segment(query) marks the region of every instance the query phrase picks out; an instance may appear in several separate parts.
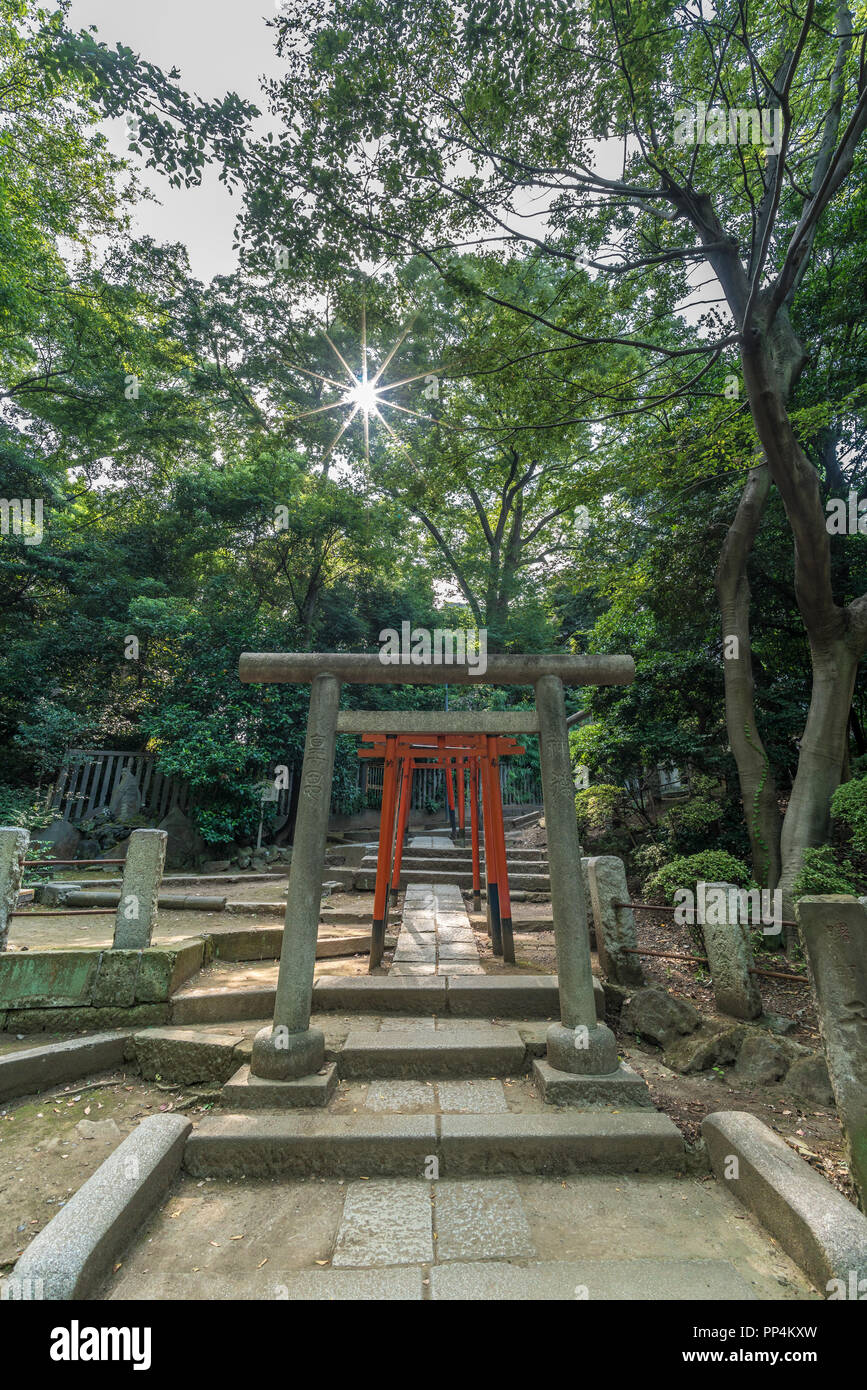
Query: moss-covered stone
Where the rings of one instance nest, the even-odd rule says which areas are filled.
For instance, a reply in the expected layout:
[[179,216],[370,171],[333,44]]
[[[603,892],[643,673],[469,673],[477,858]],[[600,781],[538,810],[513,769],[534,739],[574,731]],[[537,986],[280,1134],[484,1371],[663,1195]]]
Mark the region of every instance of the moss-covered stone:
[[6,1014],[5,1029],[17,1033],[95,1031],[144,1027],[164,1024],[169,1021],[170,1004],[141,1004],[130,1008],[116,1007],[77,1007],[11,1010]]
[[19,952],[0,955],[0,1005],[6,1010],[45,1006],[58,1008],[88,1004],[91,999],[93,983],[97,975],[100,953],[93,951],[43,951],[39,952]]
[[101,953],[99,967],[91,994],[91,1003],[94,1007],[107,1006],[132,1006],[136,998],[136,984],[140,967],[141,951],[112,950]]
[[135,985],[135,999],[137,1003],[163,1002],[170,997],[172,986],[172,975],[175,963],[175,953],[153,948],[149,948],[141,952],[138,974]]
[[192,1030],[171,1028],[153,1030],[137,1034],[134,1040],[138,1065],[142,1075],[149,1079],[159,1078],[186,1085],[207,1081],[226,1082],[243,1062],[238,1053],[239,1035],[228,1032],[224,1035],[203,1036]]

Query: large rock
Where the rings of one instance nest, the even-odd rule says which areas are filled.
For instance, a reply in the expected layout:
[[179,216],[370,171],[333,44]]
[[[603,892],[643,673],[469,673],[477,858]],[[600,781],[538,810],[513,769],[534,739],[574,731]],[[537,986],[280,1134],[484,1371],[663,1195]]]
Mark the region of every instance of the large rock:
[[685,1074],[694,1074],[714,1067],[731,1065],[736,1059],[747,1032],[745,1025],[707,1024],[700,1031],[688,1037],[679,1038],[665,1049],[665,1063],[672,1069]]
[[735,1071],[737,1078],[741,1081],[754,1084],[769,1084],[781,1080],[788,1070],[792,1060],[792,1048],[783,1041],[763,1032],[753,1032],[745,1038],[739,1051]]
[[794,1099],[810,1104],[826,1106],[834,1104],[834,1095],[825,1058],[817,1053],[795,1059],[786,1075],[785,1084],[786,1088]]
[[31,837],[32,841],[44,847],[44,858],[74,859],[82,837],[79,830],[66,821],[57,820],[47,828],[36,833]]
[[104,860],[116,860],[125,859],[129,846],[131,836],[127,835],[125,837],[115,842],[110,843],[97,858]]
[[176,805],[161,822],[157,828],[166,832],[168,836],[165,864],[166,869],[179,869],[192,865],[205,851],[204,842],[190,820]]
[[624,1029],[638,1034],[663,1047],[667,1046],[677,1038],[694,1032],[701,1025],[701,1015],[688,1001],[670,995],[661,986],[651,986],[636,991],[621,1012],[621,1022]]
[[109,811],[113,820],[124,822],[137,815],[143,802],[137,780],[129,768],[124,768],[116,784],[109,803]]

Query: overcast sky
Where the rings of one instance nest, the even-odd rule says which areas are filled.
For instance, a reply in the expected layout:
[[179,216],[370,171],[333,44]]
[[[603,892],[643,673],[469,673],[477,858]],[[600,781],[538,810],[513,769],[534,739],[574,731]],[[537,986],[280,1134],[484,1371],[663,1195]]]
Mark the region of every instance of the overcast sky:
[[[274,30],[267,28],[264,20],[275,12],[268,0],[72,0],[68,24],[75,29],[96,26],[99,38],[113,48],[120,41],[165,70],[178,66],[184,88],[203,97],[218,97],[231,89],[262,106],[258,79],[261,74],[276,75],[280,66],[273,49]],[[162,241],[183,241],[188,245],[194,274],[204,280],[233,269],[232,232],[238,203],[219,182],[216,170],[207,170],[198,189],[175,190],[150,170],[142,178],[160,200],[160,205],[145,202],[135,211],[136,228]],[[105,125],[114,151],[127,155],[127,133],[123,121],[113,121]]]

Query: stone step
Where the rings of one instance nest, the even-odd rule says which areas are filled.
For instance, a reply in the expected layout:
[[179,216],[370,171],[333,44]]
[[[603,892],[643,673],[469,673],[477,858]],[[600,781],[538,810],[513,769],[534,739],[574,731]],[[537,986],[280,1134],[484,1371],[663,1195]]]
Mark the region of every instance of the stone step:
[[183,1165],[194,1177],[355,1176],[422,1176],[435,1157],[441,1177],[500,1174],[645,1173],[679,1172],[684,1166],[683,1138],[668,1116],[649,1111],[573,1111],[544,1114],[503,1114],[407,1115],[358,1113],[338,1115],[317,1111],[227,1113],[204,1118],[187,1141]]
[[[441,846],[428,848],[410,845],[405,848],[404,857],[408,856],[414,859],[429,860],[447,859],[456,862],[472,862],[471,847],[459,845],[447,850]],[[542,862],[547,863],[547,856],[539,850],[507,847],[507,860],[511,863],[529,862],[533,863]],[[368,850],[364,858],[375,857],[375,847]],[[484,859],[485,852],[483,844],[480,848],[481,858]]]
[[[401,863],[413,869],[427,869],[434,874],[440,869],[472,870],[472,855],[461,853],[424,852],[419,849],[407,849],[400,858]],[[526,859],[519,859],[507,854],[507,862],[512,873],[547,873],[547,860],[538,854]],[[361,869],[375,869],[377,865],[377,855],[365,855],[358,865]],[[484,866],[486,856],[482,852],[479,858]]]
[[269,1262],[267,1268],[228,1274],[210,1269],[198,1272],[122,1273],[105,1297],[110,1300],[206,1302],[237,1300],[326,1301],[504,1301],[643,1301],[753,1301],[757,1296],[745,1277],[726,1259],[642,1259],[592,1258],[574,1261],[454,1260],[428,1268],[410,1264],[380,1267],[299,1269]]
[[438,1301],[571,1301],[578,1299],[646,1301],[755,1300],[756,1295],[745,1278],[729,1261],[710,1259],[616,1259],[597,1258],[580,1261],[520,1262],[512,1261],[456,1261],[437,1265],[431,1270],[430,1299]]
[[[546,874],[517,874],[510,871],[509,878],[510,887],[516,890],[550,893],[550,877]],[[446,865],[435,869],[437,882],[444,882],[472,890],[473,877],[471,869],[452,868]],[[359,869],[350,871],[352,886],[358,891],[374,891],[376,883],[375,860],[370,867],[364,865]],[[412,884],[431,883],[433,870],[429,865],[423,868],[401,869],[399,887],[404,888]],[[333,871],[335,877],[346,874],[346,870],[338,869]]]
[[[476,1018],[556,1018],[559,1012],[559,995],[556,975],[464,976],[441,975],[420,977],[350,976],[322,976],[313,983],[313,1012],[415,1015],[451,1015]],[[171,1022],[173,1026],[266,1018],[274,1013],[275,985],[251,985],[231,990],[217,987],[187,988],[175,994],[171,1002]],[[604,1018],[605,1002],[601,981],[594,980],[597,1017]]]
[[228,990],[224,988],[195,988],[176,994],[171,1001],[171,1024],[176,1026],[200,1023],[229,1022],[273,1016],[276,994],[276,986],[250,986]]
[[525,1070],[528,1064],[525,1046],[516,1029],[480,1023],[476,1026],[465,1027],[456,1032],[426,1030],[422,1027],[401,1031],[373,1031],[358,1029],[350,1030],[340,1056],[339,1067],[341,1076],[352,1078],[395,1078],[482,1077],[516,1075]]

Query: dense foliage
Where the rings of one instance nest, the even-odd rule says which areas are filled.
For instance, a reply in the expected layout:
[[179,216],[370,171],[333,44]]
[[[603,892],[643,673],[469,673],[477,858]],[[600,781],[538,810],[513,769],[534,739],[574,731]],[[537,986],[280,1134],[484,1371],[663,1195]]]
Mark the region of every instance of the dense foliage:
[[[721,577],[765,437],[747,379],[719,239],[753,271],[771,169],[764,150],[698,147],[691,162],[670,140],[673,105],[720,91],[728,106],[750,105],[756,72],[775,72],[798,38],[796,17],[769,4],[715,7],[717,20],[679,3],[584,5],[579,25],[566,3],[284,3],[273,25],[285,72],[265,93],[270,127],[232,93],[211,104],[186,95],[181,77],[66,28],[67,7],[0,1],[0,495],[42,504],[45,537],[5,526],[0,542],[0,738],[6,821],[30,817],[70,745],[155,750],[161,770],[191,784],[199,831],[214,846],[257,833],[263,778],[301,761],[307,689],[240,685],[237,658],[246,649],[374,651],[384,627],[484,627],[490,649],[631,652],[637,665],[634,685],[569,693],[569,710],[586,714],[570,743],[591,784],[576,797],[582,836],[626,856],[648,890],[669,894],[674,874],[766,883],[804,861],[803,884],[853,881],[845,855],[867,853],[867,778],[846,781],[852,761],[867,754],[865,682],[855,671],[850,711],[832,711],[843,755],[814,807],[804,789],[819,687],[798,495],[822,506],[865,483],[863,306],[867,239],[861,146],[845,149],[833,195],[814,216],[777,339],[780,359],[807,345],[782,394],[801,474],[794,495],[783,461],[774,464],[737,577],[747,686],[733,684]],[[827,2],[806,23],[791,100],[791,161],[764,242],[768,284],[783,276],[824,152],[862,112],[856,57]],[[132,235],[142,161],[173,183],[196,181],[208,160],[240,191],[238,269],[205,285],[192,275],[184,248]],[[863,534],[830,535],[826,584],[854,642],[867,575]],[[361,366],[362,342],[385,390],[379,412],[332,408]],[[444,688],[346,690],[348,703],[442,708]],[[340,740],[334,804],[359,809],[353,741]],[[98,121],[120,114],[139,121],[128,162],[110,155]],[[449,706],[526,704],[528,690],[450,690]],[[623,145],[608,187],[591,171],[594,150]],[[679,772],[688,794],[663,802],[659,777]],[[852,842],[827,851],[829,808]],[[701,293],[709,261],[726,294]]]

